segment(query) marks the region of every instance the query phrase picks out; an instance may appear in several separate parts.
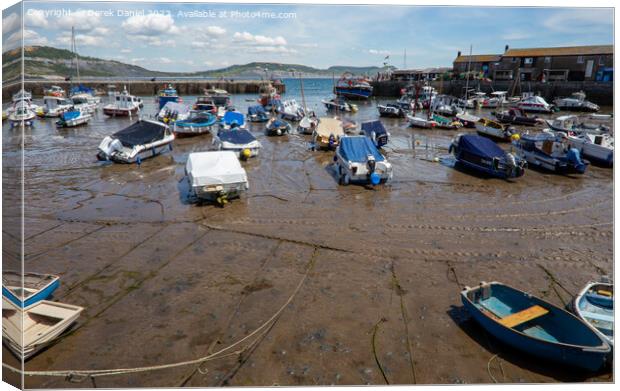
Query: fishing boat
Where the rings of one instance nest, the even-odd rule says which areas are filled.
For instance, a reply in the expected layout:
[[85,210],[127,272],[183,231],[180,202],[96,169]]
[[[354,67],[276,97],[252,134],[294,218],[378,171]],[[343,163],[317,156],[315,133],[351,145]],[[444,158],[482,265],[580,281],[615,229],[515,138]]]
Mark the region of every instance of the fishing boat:
[[612,350],[608,343],[586,324],[574,315],[560,308],[530,294],[497,282],[482,282],[476,288],[465,287],[461,293],[462,303],[474,319],[488,332],[496,338],[518,350],[558,363],[591,371],[598,371],[610,362]]
[[65,95],[65,91],[62,87],[54,85],[44,91],[44,94],[48,96],[60,97],[64,97]]
[[216,123],[217,119],[215,115],[210,112],[205,112],[192,110],[186,119],[174,121],[172,126],[173,132],[176,137],[183,137],[194,136],[211,132],[213,127]]
[[56,339],[75,322],[84,308],[78,306],[44,300],[38,301],[27,307],[21,308],[3,296],[2,304],[3,326],[3,342],[18,359],[26,360]]
[[47,299],[51,297],[53,293],[60,285],[60,277],[56,275],[27,272],[23,273],[15,271],[6,270],[2,272],[2,292],[3,296],[19,307],[27,307],[39,301]]
[[106,136],[99,145],[98,159],[105,161],[112,161],[120,163],[136,163],[141,164],[142,160],[156,156],[161,153],[166,149],[172,149],[172,143],[175,138],[168,125],[156,121],[146,120],[139,120],[128,127],[117,132],[110,136]]
[[185,168],[185,172],[189,181],[191,192],[199,199],[216,202],[220,205],[227,204],[229,199],[240,197],[241,194],[249,189],[248,181],[245,169],[241,165],[239,160],[234,152],[230,151],[210,151],[204,152],[190,153]]
[[475,124],[476,130],[479,135],[491,138],[495,140],[502,141],[510,141],[512,136],[518,133],[516,129],[510,126],[507,126],[495,121],[485,118],[480,118],[480,120]]
[[18,126],[32,126],[36,117],[35,113],[25,101],[20,101],[14,105],[13,109],[8,115],[8,120],[10,123],[11,127]]
[[92,89],[81,84],[80,85],[72,87],[70,91],[70,99],[80,96],[79,97],[86,100],[86,103],[92,104],[96,106],[101,102],[101,98],[98,96],[96,96],[96,92]]
[[254,106],[250,106],[248,107],[248,111],[246,116],[249,122],[256,122],[260,123],[269,121],[269,116],[262,105],[255,105]]
[[266,125],[265,132],[267,136],[281,136],[285,134],[290,132],[291,128],[291,125],[285,121],[276,118],[272,118]]
[[353,76],[350,72],[345,72],[338,81],[334,87],[334,92],[336,95],[355,100],[363,100],[368,99],[372,95],[373,89],[369,82],[366,78]]
[[37,115],[41,117],[58,117],[62,113],[69,110],[73,108],[73,103],[69,100],[61,97],[53,96],[45,96],[43,99],[43,106],[38,108]]
[[566,139],[551,133],[544,133],[534,135],[524,134],[514,143],[517,148],[517,155],[527,161],[529,167],[542,169],[560,174],[584,174],[589,163],[582,160],[578,149],[570,147]]
[[73,109],[69,111],[64,112],[60,115],[59,120],[55,123],[59,127],[73,127],[85,124],[92,118],[91,114],[87,112],[81,112],[83,111]]
[[512,108],[499,112],[493,112],[492,114],[496,117],[498,121],[504,124],[508,124],[530,126],[534,126],[540,123],[544,123],[544,121],[536,116],[532,117],[528,116],[525,111],[518,108]]
[[387,131],[382,122],[378,120],[374,121],[369,121],[361,123],[361,129],[363,134],[370,139],[377,148],[380,148],[386,145],[388,142],[390,135]]
[[90,114],[95,113],[97,108],[97,104],[92,101],[90,95],[83,93],[75,94],[70,97],[70,101],[72,102],[74,109]]
[[303,134],[313,134],[314,131],[319,122],[319,120],[315,113],[313,111],[307,112],[305,116],[301,120],[298,125],[298,131]]
[[546,102],[545,99],[539,96],[532,95],[522,98],[515,106],[519,108],[526,112],[551,113],[555,110],[553,106]]
[[407,117],[408,122],[410,127],[425,128],[433,128],[437,126],[437,123],[433,120],[427,117],[426,118],[415,114],[408,114]]
[[444,129],[452,130],[461,128],[463,125],[460,121],[448,118],[438,114],[433,114],[430,119],[436,123],[435,127],[439,128]]
[[406,115],[406,111],[402,108],[400,104],[396,103],[389,103],[384,105],[381,104],[377,105],[377,108],[381,117],[404,118]]
[[255,136],[245,128],[239,127],[234,124],[234,127],[228,130],[220,130],[213,139],[213,145],[219,150],[234,152],[240,159],[245,160],[251,157],[257,157],[262,146]]
[[554,100],[554,104],[557,108],[561,110],[574,111],[597,112],[601,109],[599,106],[591,102],[586,100],[586,94],[582,91],[573,93],[570,97],[561,98],[557,98]]
[[610,132],[610,128],[607,126],[599,123],[591,124],[585,123],[580,120],[580,118],[575,115],[567,115],[565,116],[560,116],[552,120],[546,120],[547,125],[554,131],[558,131],[566,133],[580,133],[585,132],[593,134],[605,134]]
[[158,92],[157,101],[159,106],[158,109],[160,110],[169,102],[173,102],[177,103],[180,102],[180,98],[178,94],[176,89],[171,85],[173,84],[169,84],[163,88]]
[[481,136],[470,134],[459,134],[453,139],[448,151],[454,154],[456,161],[465,167],[478,171],[486,175],[503,179],[521,177],[525,172],[526,162],[514,154],[506,152],[490,139]]
[[326,101],[327,100],[322,100],[322,102],[326,108],[328,112],[334,111],[339,112],[358,112],[358,106],[354,104],[348,103],[343,96],[339,96]]
[[383,183],[392,178],[392,166],[380,152],[372,141],[367,136],[347,136],[341,138],[335,154],[335,165],[337,170],[340,185],[347,185],[354,182],[373,185],[377,185]]
[[589,282],[579,293],[572,302],[573,312],[583,321],[588,325],[613,348],[614,344],[614,288],[612,283],[608,282]]
[[190,106],[177,102],[169,101],[162,107],[158,113],[157,117],[158,121],[171,124],[177,121],[182,121],[188,119],[190,115]]
[[326,117],[321,117],[313,133],[313,143],[312,150],[321,149],[333,150],[338,146],[340,138],[345,135],[342,126],[342,122],[338,119]]
[[568,140],[571,147],[577,149],[583,157],[597,164],[609,167],[613,166],[614,154],[614,138],[612,135],[605,133],[595,134],[597,133],[580,132],[578,133],[572,132],[567,133],[569,134],[563,133]]
[[119,94],[110,95],[113,101],[103,107],[103,114],[114,117],[121,116],[130,116],[134,115],[139,111],[140,103],[141,101],[136,97],[128,93],[127,89],[125,89]]
[[296,122],[301,120],[304,115],[304,111],[302,107],[294,100],[288,100],[282,101],[282,105],[280,109],[280,114],[281,118],[287,120]]

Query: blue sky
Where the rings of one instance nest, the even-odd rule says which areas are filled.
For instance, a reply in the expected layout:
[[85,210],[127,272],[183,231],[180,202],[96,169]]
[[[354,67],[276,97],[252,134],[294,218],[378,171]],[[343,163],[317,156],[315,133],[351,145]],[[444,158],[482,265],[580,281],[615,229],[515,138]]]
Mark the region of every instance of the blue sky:
[[[45,45],[70,49],[71,26],[76,26],[78,53],[136,64],[154,70],[177,71],[193,71],[217,68],[256,61],[294,63],[324,68],[332,65],[381,66],[386,56],[391,56],[387,62],[400,68],[404,66],[403,51],[407,50],[407,68],[450,66],[458,50],[467,53],[472,43],[474,54],[502,53],[506,44],[515,47],[563,46],[613,43],[613,10],[609,8],[514,8],[379,6],[279,5],[141,3],[37,2],[27,0],[24,4],[24,29],[25,45]],[[3,11],[3,51],[19,45],[19,9],[13,7]],[[241,14],[245,11],[270,13],[251,17]],[[192,17],[185,12],[203,12]],[[111,15],[95,13],[107,10]]]

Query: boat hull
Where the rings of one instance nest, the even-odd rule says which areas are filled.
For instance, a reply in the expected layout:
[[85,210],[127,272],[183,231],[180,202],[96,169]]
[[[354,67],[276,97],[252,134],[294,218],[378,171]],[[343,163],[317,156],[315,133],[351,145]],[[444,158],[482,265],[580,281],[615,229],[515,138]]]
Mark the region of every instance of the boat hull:
[[372,94],[372,89],[357,88],[341,87],[336,86],[334,89],[334,93],[337,95],[343,96],[346,98],[356,100],[365,100],[369,98]]
[[121,117],[125,116],[134,115],[137,113],[138,109],[138,107],[137,107],[130,109],[114,108],[110,108],[104,107],[103,109],[103,113],[108,116],[117,117]]

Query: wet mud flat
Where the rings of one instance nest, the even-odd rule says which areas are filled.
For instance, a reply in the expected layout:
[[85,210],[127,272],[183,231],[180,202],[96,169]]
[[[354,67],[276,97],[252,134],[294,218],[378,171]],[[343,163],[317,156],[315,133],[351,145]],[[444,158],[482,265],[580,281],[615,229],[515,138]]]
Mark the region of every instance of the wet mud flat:
[[[24,135],[26,163],[26,270],[61,274],[61,286],[53,299],[86,307],[76,326],[56,343],[26,362],[26,371],[131,368],[185,361],[215,353],[250,335],[248,339],[221,354],[222,358],[204,363],[141,373],[110,376],[73,383],[62,377],[25,377],[26,388],[284,385],[424,384],[613,381],[611,373],[587,374],[517,353],[485,333],[460,306],[460,288],[483,281],[500,281],[530,292],[562,307],[587,282],[613,272],[613,170],[591,166],[584,176],[561,176],[530,170],[521,178],[509,181],[479,177],[453,167],[447,151],[453,131],[407,129],[405,121],[383,120],[392,136],[385,153],[394,166],[394,182],[372,189],[337,185],[331,152],[310,152],[310,137],[296,134],[275,138],[264,137],[260,126],[250,126],[264,146],[259,157],[243,163],[248,173],[250,192],[222,208],[191,203],[183,170],[189,152],[211,149],[211,136],[175,140],[173,151],[143,162],[141,166],[99,163],[95,160],[96,147],[103,136],[130,124],[128,120],[108,119],[99,113],[94,124],[71,130],[55,130],[51,120],[41,121]],[[5,152],[22,140],[19,135],[3,129]],[[4,363],[18,367],[18,361],[3,346]],[[17,214],[5,212],[5,221],[16,220]],[[15,381],[16,377],[5,369],[5,380]]]

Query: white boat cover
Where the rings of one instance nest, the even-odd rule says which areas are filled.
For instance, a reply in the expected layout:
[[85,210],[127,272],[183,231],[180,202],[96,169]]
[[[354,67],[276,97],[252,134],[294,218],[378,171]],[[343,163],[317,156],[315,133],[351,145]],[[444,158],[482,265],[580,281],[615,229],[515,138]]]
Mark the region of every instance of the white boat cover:
[[190,153],[186,166],[186,171],[193,186],[202,186],[243,183],[247,183],[247,177],[245,169],[241,166],[236,153],[232,151],[209,151],[205,152]]
[[322,117],[316,129],[316,132],[319,136],[328,137],[331,135],[333,135],[337,137],[344,136],[344,131],[342,127],[342,122],[336,119],[327,117]]

